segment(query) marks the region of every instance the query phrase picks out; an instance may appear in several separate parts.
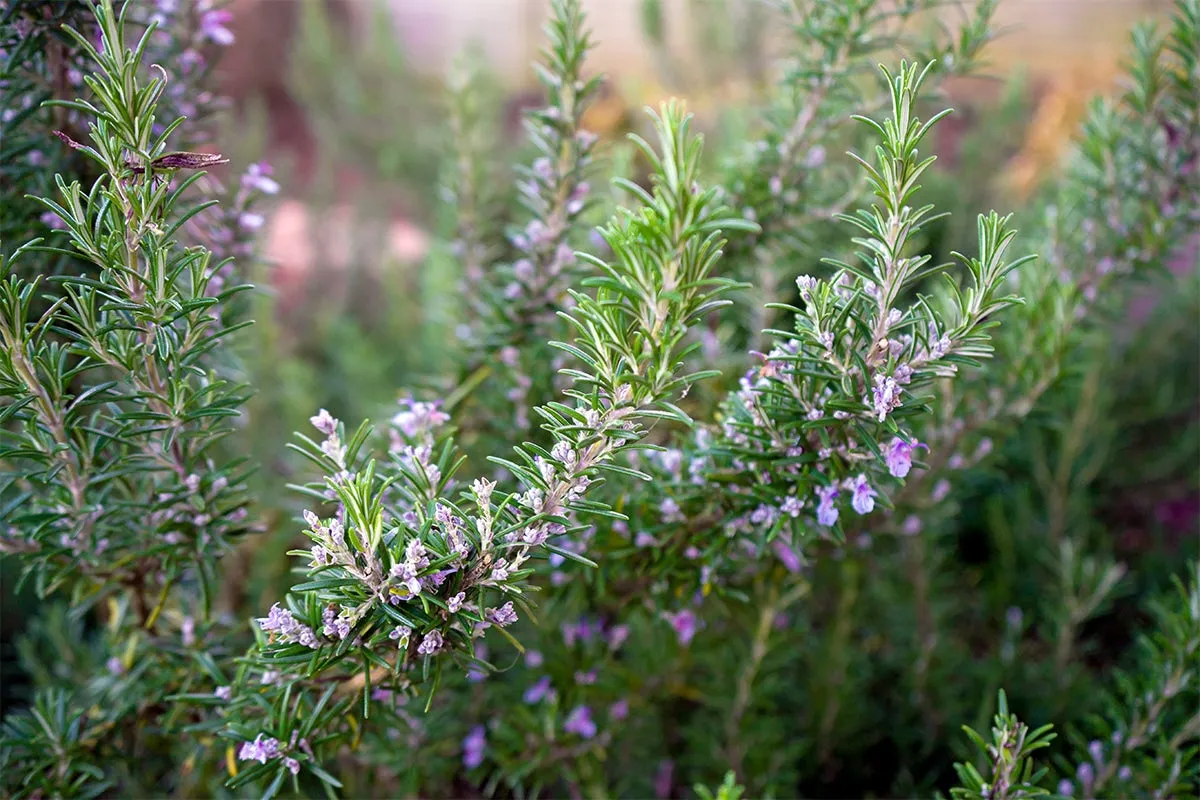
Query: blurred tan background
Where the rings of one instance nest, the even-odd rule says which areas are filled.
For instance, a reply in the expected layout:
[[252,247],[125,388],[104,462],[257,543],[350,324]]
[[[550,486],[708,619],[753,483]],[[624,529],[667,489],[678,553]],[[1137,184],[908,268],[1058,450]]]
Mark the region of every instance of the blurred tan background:
[[[400,50],[417,70],[441,76],[466,47],[478,48],[510,95],[511,108],[537,101],[531,62],[538,56],[549,0],[232,0],[234,42],[220,63],[227,92],[241,108],[261,109],[266,121],[267,158],[290,161],[295,168],[285,190],[290,197],[271,221],[267,255],[303,275],[312,256],[299,234],[309,227],[307,187],[325,154],[294,91],[289,62],[306,2],[315,4],[352,43],[376,32],[381,4]],[[1004,180],[1019,197],[1058,162],[1093,95],[1115,91],[1115,79],[1134,21],[1167,15],[1171,0],[1000,0],[994,26],[1000,35],[985,52],[989,75],[1004,77],[1023,71],[1034,108]],[[664,69],[664,55],[644,36],[641,0],[584,0],[596,46],[589,62],[591,70],[608,75],[612,88],[586,121],[593,130],[615,132],[627,111],[681,93],[698,113],[722,104],[738,86],[672,85],[671,75],[689,77],[705,65],[705,54],[697,52],[696,9],[708,8],[736,20],[763,0],[661,0],[666,56],[675,69]],[[410,225],[410,213],[393,209],[393,248],[402,261],[415,261],[423,254],[427,236]],[[1000,91],[1000,82],[970,80],[947,84],[954,104],[986,103]],[[334,203],[351,201],[364,180],[361,174],[339,167],[346,178]],[[383,89],[378,103],[403,108],[406,100],[402,90]],[[949,23],[962,16],[962,8],[949,4],[944,12]],[[349,211],[340,210],[333,217],[351,228]],[[964,124],[959,114],[947,129]]]
[[[418,64],[440,72],[464,45],[474,42],[481,46],[500,75],[515,85],[525,83],[530,77],[529,64],[541,42],[540,28],[546,15],[548,0],[333,0],[361,21],[373,2],[382,2],[391,12],[399,37]],[[1124,41],[1132,21],[1169,8],[1168,0],[1001,0],[996,18],[998,26],[1010,32],[996,44],[992,57],[1002,69],[1022,62],[1037,72],[1045,72],[1069,63],[1112,60],[1113,44]],[[655,68],[654,56],[641,35],[641,0],[584,0],[598,46],[593,59],[596,69],[618,76],[645,76]],[[235,0],[235,15],[248,23],[254,16],[272,20],[268,29],[278,35],[286,26],[278,26],[279,16],[291,13],[301,0]],[[670,20],[684,20],[695,0],[661,0],[664,15]],[[681,55],[690,43],[686,25],[669,25],[674,50]],[[754,4],[762,0],[732,0],[723,4],[732,8]],[[247,50],[248,58],[266,54]],[[285,37],[271,37],[278,44]]]
[[[239,102],[264,101],[279,136],[272,140],[304,139],[304,124],[288,95],[288,57],[303,2],[323,3],[332,18],[358,35],[373,22],[373,10],[381,3],[390,14],[397,41],[416,67],[440,75],[466,46],[478,46],[498,75],[516,93],[534,84],[530,63],[536,56],[549,0],[233,0],[235,42],[222,62],[230,94]],[[1039,95],[1066,95],[1079,100],[1109,87],[1134,20],[1166,13],[1170,0],[1001,0],[995,21],[1002,34],[987,52],[995,74],[1006,74],[1019,67],[1027,70]],[[584,0],[597,45],[591,60],[592,68],[610,76],[625,102],[637,107],[674,89],[660,86],[661,65],[641,29],[641,0]],[[688,26],[689,13],[704,0],[661,0],[671,55],[685,65],[698,63],[695,40]],[[719,3],[733,14],[762,0],[725,0]],[[947,16],[962,12],[949,6]]]

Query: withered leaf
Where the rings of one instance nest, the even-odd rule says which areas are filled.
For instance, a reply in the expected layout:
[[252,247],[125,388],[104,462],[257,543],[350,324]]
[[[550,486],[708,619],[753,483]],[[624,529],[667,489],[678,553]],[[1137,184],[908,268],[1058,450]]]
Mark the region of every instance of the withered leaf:
[[163,155],[153,160],[152,167],[156,169],[202,169],[219,164],[228,163],[228,159],[218,154],[187,152],[176,152]]
[[74,140],[64,132],[57,130],[53,132],[55,136],[72,148],[78,150],[84,149],[85,146]]

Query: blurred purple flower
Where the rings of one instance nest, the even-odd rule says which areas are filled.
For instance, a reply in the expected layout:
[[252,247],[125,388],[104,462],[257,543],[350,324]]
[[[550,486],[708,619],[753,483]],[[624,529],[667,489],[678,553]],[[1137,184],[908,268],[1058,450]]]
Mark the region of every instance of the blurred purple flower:
[[468,769],[473,769],[479,766],[483,760],[484,751],[486,747],[486,729],[481,725],[473,727],[462,742],[463,754],[463,765]]
[[551,694],[551,681],[548,676],[544,676],[536,683],[525,691],[523,698],[524,702],[528,704],[535,704],[539,702],[544,698]]
[[591,716],[590,707],[581,705],[572,710],[564,723],[564,731],[589,739],[594,737],[597,731],[597,727]]
[[663,612],[663,616],[675,630],[679,644],[686,647],[695,636],[697,629],[697,619],[695,613],[689,609],[683,609],[677,612]]

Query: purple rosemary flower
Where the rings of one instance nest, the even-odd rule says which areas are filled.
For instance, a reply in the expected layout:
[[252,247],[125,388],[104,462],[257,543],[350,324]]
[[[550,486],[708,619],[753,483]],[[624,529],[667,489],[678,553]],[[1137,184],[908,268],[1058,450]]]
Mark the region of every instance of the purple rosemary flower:
[[609,648],[614,651],[620,648],[630,635],[631,630],[628,625],[618,624],[611,629],[607,636]]
[[473,727],[462,742],[463,752],[463,765],[468,769],[474,769],[482,763],[486,744],[486,729],[481,725]]
[[544,658],[541,652],[536,650],[528,650],[525,655],[525,662],[526,666],[532,669],[540,667],[544,662]]
[[663,617],[669,622],[676,632],[678,642],[682,646],[687,646],[695,636],[698,622],[695,613],[689,609],[683,609],[677,612],[663,612]]
[[465,592],[459,592],[447,600],[447,609],[452,613],[457,613],[462,607],[465,597]]
[[401,625],[395,627],[389,634],[389,638],[398,642],[398,646],[402,648],[407,646],[413,630],[407,626]]
[[513,603],[510,600],[501,607],[497,609],[489,609],[486,613],[486,618],[491,622],[501,627],[505,627],[517,621],[518,617],[513,607]]
[[819,500],[817,510],[818,525],[829,527],[837,523],[839,511],[834,502],[839,494],[835,486],[827,487],[819,487],[815,490]]
[[215,689],[213,694],[217,699],[228,701],[232,695],[232,688],[229,686],[220,686]]
[[544,676],[532,686],[527,689],[523,696],[524,702],[528,704],[535,704],[552,694],[551,680],[548,676]]
[[120,658],[114,656],[109,658],[106,663],[106,668],[109,673],[115,676],[119,676],[125,672],[125,668],[123,663]]
[[275,634],[282,643],[298,642],[315,650],[319,645],[316,634],[307,626],[296,620],[290,611],[284,610],[276,603],[271,608],[267,618],[258,618],[259,627],[265,632]]
[[573,709],[564,723],[564,730],[568,733],[575,734],[587,739],[594,737],[597,731],[597,727],[591,716],[591,711],[588,706],[582,705]]
[[798,572],[801,566],[801,560],[795,551],[781,538],[776,538],[772,543],[772,549],[781,562],[789,572],[794,573]]
[[338,614],[333,606],[324,608],[322,618],[324,635],[328,637],[340,639],[345,639],[349,634],[351,627],[349,620],[344,616]]
[[622,699],[610,705],[609,710],[609,717],[615,721],[620,721],[626,719],[629,713],[629,704],[627,699]]
[[665,522],[675,522],[684,520],[678,504],[673,498],[668,497],[662,500],[659,505],[659,510]]
[[297,775],[300,769],[300,765],[299,761],[291,757],[285,757],[282,762],[292,775]]
[[780,512],[794,518],[798,517],[803,507],[803,501],[799,498],[793,495],[789,495],[783,502],[780,507]]
[[439,631],[434,630],[426,634],[418,648],[417,653],[423,655],[432,655],[437,653],[443,647],[443,637]]
[[860,475],[851,481],[852,497],[852,506],[858,514],[863,515],[870,513],[874,509],[876,492],[870,485],[865,475]]
[[439,409],[437,403],[417,402],[410,397],[400,401],[407,407],[393,417],[392,422],[408,439],[427,439],[431,437],[434,430],[444,424],[450,419],[449,415]]
[[310,418],[310,422],[318,431],[327,436],[332,436],[336,431],[338,422],[325,408],[319,410],[318,414]]
[[267,760],[275,758],[279,755],[279,741],[272,737],[264,737],[264,733],[259,733],[253,742],[245,742],[240,749],[238,759],[247,761],[253,760],[265,765]]
[[203,37],[220,46],[227,46],[233,43],[234,36],[227,26],[231,21],[233,17],[230,11],[223,9],[210,9],[211,2],[204,0],[201,4],[200,32]]
[[901,402],[899,385],[893,378],[881,375],[876,375],[874,380],[873,397],[874,412],[877,416],[881,423],[893,409],[899,406]]
[[887,467],[891,475],[898,478],[904,478],[908,475],[912,465],[912,456],[915,449],[925,446],[917,442],[907,442],[899,438],[894,438],[885,450],[885,459]]

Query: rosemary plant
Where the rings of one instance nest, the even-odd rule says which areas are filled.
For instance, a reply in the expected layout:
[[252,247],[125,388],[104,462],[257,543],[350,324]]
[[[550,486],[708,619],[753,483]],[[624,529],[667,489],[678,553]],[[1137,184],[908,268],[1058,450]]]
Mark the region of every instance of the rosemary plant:
[[[271,336],[249,368],[237,358],[264,199],[282,188],[263,162],[224,183],[203,170],[221,164],[212,63],[231,37],[229,11],[209,2],[0,3],[4,202],[0,222],[0,565],[34,601],[15,649],[31,685],[0,731],[0,783],[5,797],[198,796],[754,796],[1195,797],[1198,586],[1194,563],[1173,594],[1162,591],[1190,547],[1185,506],[1196,477],[1195,368],[1179,355],[1194,336],[1195,285],[1178,267],[1194,242],[1200,194],[1200,2],[1178,0],[1169,28],[1138,27],[1124,96],[1095,105],[1067,171],[1018,214],[974,214],[974,241],[938,241],[942,215],[963,211],[953,173],[939,175],[943,202],[929,202],[943,106],[938,80],[977,65],[995,3],[980,2],[957,30],[912,35],[938,2],[781,3],[763,16],[796,33],[768,96],[738,111],[754,131],[731,144],[671,100],[629,139],[636,161],[584,129],[584,112],[599,90],[581,0],[553,0],[539,72],[547,103],[526,116],[524,155],[515,167],[499,142],[485,75],[477,71],[449,86],[449,145],[413,179],[443,175],[446,234],[425,266],[410,340],[442,347],[415,375],[391,376],[357,351],[337,354],[341,397],[382,395],[364,376],[403,383],[384,425],[344,423],[346,408],[317,408],[290,449],[300,463],[287,501],[276,470],[250,478],[272,403],[247,404],[255,363],[275,377],[303,367],[276,355]],[[1154,321],[1138,332],[1113,329],[1138,285],[1164,293]],[[1154,509],[1155,521],[1121,519],[1114,495]],[[1118,658],[1122,636],[1149,621],[1133,659]],[[610,177],[615,200],[590,188]]]

